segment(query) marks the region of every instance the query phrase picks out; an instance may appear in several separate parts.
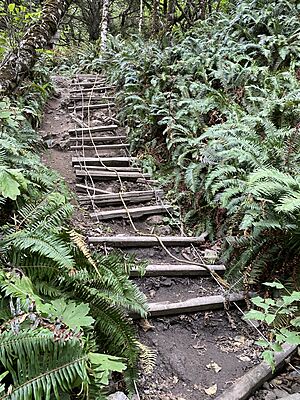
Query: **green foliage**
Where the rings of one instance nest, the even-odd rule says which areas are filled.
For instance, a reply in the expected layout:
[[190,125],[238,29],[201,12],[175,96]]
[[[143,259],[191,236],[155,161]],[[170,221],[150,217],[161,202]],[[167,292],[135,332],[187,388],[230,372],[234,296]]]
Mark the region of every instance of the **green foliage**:
[[147,42],[136,36],[126,41],[119,36],[111,39],[106,55],[85,64],[96,70],[105,69],[119,88],[118,100],[121,120],[129,126],[132,149],[144,148],[159,165],[168,164],[170,186],[176,185],[177,200],[186,212],[186,222],[192,225],[196,234],[206,229],[212,238],[225,238],[222,258],[230,267],[228,276],[233,277],[243,271],[247,272],[247,280],[251,283],[274,276],[279,270],[288,279],[291,275],[298,276],[296,262],[299,245],[299,116],[299,66],[299,8],[296,3],[284,0],[267,2],[258,0],[247,0],[240,3],[232,12],[211,17],[199,23],[184,35],[174,31],[171,45],[166,47],[155,41]]
[[273,282],[264,284],[268,287],[278,290],[277,296],[273,299],[268,297],[264,298],[259,296],[254,298],[251,300],[256,308],[249,311],[246,315],[246,319],[261,321],[269,327],[272,339],[269,341],[259,339],[258,344],[264,348],[262,355],[265,360],[274,368],[274,353],[282,350],[282,344],[287,343],[293,345],[300,345],[300,291],[290,291],[285,286],[278,282]]

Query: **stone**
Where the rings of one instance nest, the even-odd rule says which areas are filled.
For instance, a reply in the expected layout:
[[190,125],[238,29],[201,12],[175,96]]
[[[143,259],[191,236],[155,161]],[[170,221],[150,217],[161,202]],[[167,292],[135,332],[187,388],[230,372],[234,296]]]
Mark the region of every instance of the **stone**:
[[108,396],[108,400],[129,400],[127,396],[122,392],[118,391],[119,392],[115,392],[115,393]]
[[148,217],[146,221],[149,225],[158,225],[163,223],[163,218],[164,220],[163,216],[159,215],[155,215]]
[[300,400],[300,393],[294,393],[296,394],[289,395],[280,399],[284,400]]
[[95,127],[101,125],[102,125],[101,121],[96,119],[97,120],[94,120],[90,121],[90,127]]
[[277,399],[281,399],[288,396],[289,394],[288,392],[282,389],[275,388],[273,391],[274,394],[275,392],[275,396],[276,394]]

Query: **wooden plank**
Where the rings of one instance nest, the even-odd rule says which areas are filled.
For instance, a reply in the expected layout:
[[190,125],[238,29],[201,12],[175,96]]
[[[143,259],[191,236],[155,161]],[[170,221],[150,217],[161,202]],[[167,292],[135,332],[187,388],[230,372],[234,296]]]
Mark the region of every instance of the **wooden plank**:
[[125,136],[96,136],[86,137],[82,136],[84,137],[70,137],[69,140],[71,142],[92,142],[90,141],[97,142],[112,142],[120,140],[125,140],[128,138]]
[[128,166],[137,161],[138,159],[134,157],[72,157],[72,164],[74,165],[78,164],[91,165],[98,165],[100,166],[104,164],[104,165],[109,166]]
[[286,360],[298,351],[298,345],[293,345],[283,344],[283,351],[274,354],[274,361],[275,367],[273,372],[269,364],[263,361],[259,364],[251,369],[247,372],[232,385],[216,398],[216,400],[246,400],[258,389],[263,385],[263,383],[275,376],[278,371],[286,365]]
[[238,302],[244,300],[244,293],[233,293],[226,297],[219,295],[200,297],[193,298],[185,301],[177,302],[172,303],[167,301],[166,302],[148,303],[149,311],[149,316],[152,317],[164,316],[203,311],[210,310],[220,309],[224,308],[224,303],[231,302]]
[[154,206],[148,206],[132,208],[125,209],[125,208],[113,210],[95,212],[90,214],[91,218],[101,220],[105,220],[119,218],[128,218],[128,212],[132,218],[138,218],[147,215],[149,215],[165,213],[172,210],[172,207],[168,205],[162,206],[156,205]]
[[84,93],[81,95],[76,94],[75,96],[70,96],[69,99],[71,101],[97,101],[106,100],[113,101],[115,100],[115,96],[93,96],[91,91],[91,94],[87,93]]
[[[159,245],[158,239],[154,236],[96,236],[94,237],[89,237],[88,239],[89,243],[96,244],[106,244],[111,247],[150,247]],[[181,246],[185,247],[191,244],[197,245],[205,243],[205,238],[201,237],[192,237],[170,236],[161,236],[160,239],[164,244],[166,246]]]
[[[156,198],[156,196],[162,197],[164,191],[143,191],[123,192],[122,195],[123,200],[127,203],[132,203],[130,204],[146,202]],[[95,204],[103,206],[110,206],[114,204],[123,204],[121,197],[119,193],[114,193],[107,195],[96,195],[92,196],[92,200],[93,200]],[[91,201],[91,197],[87,196],[80,196],[79,200],[81,204],[89,204]]]
[[[139,177],[142,176],[142,174],[138,172],[124,172],[120,171],[116,172],[112,171],[92,171],[76,170],[75,173],[78,178],[86,177],[87,176],[91,177],[95,180],[115,179],[122,178],[125,180],[135,180]],[[143,174],[143,175],[147,175],[148,174]]]
[[135,167],[119,167],[115,166],[111,167],[105,166],[92,166],[84,165],[84,163],[80,164],[75,164],[73,167],[76,169],[90,171],[107,171],[112,170],[124,172],[142,172],[141,168]]
[[90,134],[91,133],[107,131],[113,131],[117,129],[119,125],[113,124],[110,125],[106,125],[93,127],[89,127],[85,128],[79,127],[72,129],[68,130],[69,134],[71,134],[82,133],[80,134],[86,133]]
[[[108,85],[104,85],[104,82],[98,81],[91,81],[89,82],[75,82],[71,84],[72,87],[76,87],[81,86],[85,88],[93,88],[93,90],[102,91],[112,90],[116,88],[116,86]],[[97,86],[98,85],[100,86]]]
[[84,149],[89,150],[108,150],[121,149],[125,149],[129,147],[129,144],[121,143],[123,144],[117,144],[99,145],[94,145],[96,146],[88,145],[74,145],[70,146],[70,149],[73,150],[80,150],[84,148]]
[[107,191],[92,187],[85,185],[80,184],[76,184],[76,189],[79,191],[86,191],[94,193],[109,194],[112,192]]
[[[182,264],[151,264],[146,267],[144,276],[148,277],[169,276],[208,276],[209,272],[204,268],[198,265]],[[224,265],[206,265],[210,270],[218,273],[223,275],[226,269]],[[141,276],[138,270],[131,271],[131,276]]]
[[99,104],[92,104],[76,106],[74,107],[75,106],[68,107],[68,110],[71,111],[91,110],[100,109],[105,109],[115,107],[115,103],[101,103]]

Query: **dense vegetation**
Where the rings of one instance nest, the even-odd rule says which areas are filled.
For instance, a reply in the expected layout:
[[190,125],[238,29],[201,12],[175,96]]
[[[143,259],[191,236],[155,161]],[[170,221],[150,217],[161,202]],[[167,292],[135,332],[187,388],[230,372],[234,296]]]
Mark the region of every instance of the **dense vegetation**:
[[[0,262],[0,380],[0,394],[7,399],[51,399],[67,393],[70,398],[100,398],[111,371],[126,371],[132,379],[142,345],[137,342],[127,314],[130,310],[146,316],[145,299],[128,278],[133,261],[116,254],[108,257],[91,254],[79,233],[73,230],[69,222],[72,212],[70,194],[58,176],[43,165],[37,155],[41,148],[40,140],[34,130],[38,125],[43,105],[52,89],[44,65],[51,63],[56,72],[92,71],[103,72],[118,86],[119,119],[130,128],[131,149],[143,156],[146,166],[170,183],[170,196],[180,207],[186,226],[194,233],[208,232],[212,241],[223,244],[220,257],[228,267],[228,279],[235,282],[238,278],[247,290],[251,284],[278,279],[286,282],[267,285],[282,292],[277,300],[259,298],[254,302],[262,311],[255,311],[248,316],[267,322],[274,330],[278,342],[300,343],[299,328],[299,294],[300,180],[299,176],[300,126],[300,52],[299,5],[296,0],[190,1],[173,0],[131,1],[85,0],[51,2],[3,1],[0,18],[0,47],[1,65],[8,70],[25,48],[27,67],[17,79],[21,84],[12,96],[2,96],[0,107],[0,216],[1,223]],[[57,17],[50,27],[53,32],[62,21],[59,46],[46,52],[34,47],[33,33],[43,36],[39,42],[50,48],[49,34],[39,29],[40,21],[48,21],[46,14],[56,3],[63,7],[64,21]],[[102,10],[110,5],[108,21],[112,35],[108,41],[104,34],[100,44]],[[39,54],[41,59],[34,69],[28,67],[34,64]],[[30,38],[31,47],[26,47],[26,38]]]

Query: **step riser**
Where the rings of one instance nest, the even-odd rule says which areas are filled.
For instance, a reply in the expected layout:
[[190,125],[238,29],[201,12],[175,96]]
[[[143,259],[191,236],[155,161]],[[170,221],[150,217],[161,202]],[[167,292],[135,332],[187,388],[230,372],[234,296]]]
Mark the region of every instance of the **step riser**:
[[77,146],[79,145],[70,146],[70,149],[73,150],[80,150],[84,148],[84,149],[89,150],[107,150],[126,149],[130,146],[127,144],[113,144],[111,145],[99,145],[91,146],[87,145]]
[[83,164],[89,166],[97,166],[101,167],[102,163],[107,166],[122,167],[122,166],[126,167],[137,161],[137,159],[132,157],[122,157],[102,158],[98,158],[78,157],[73,157],[72,160],[72,164],[74,165],[79,164]]
[[[172,211],[170,206],[160,207],[162,206],[151,206],[149,207],[143,207],[132,209],[134,208],[128,209],[130,216],[130,217],[134,219],[150,215],[160,214],[164,214],[168,211]],[[120,209],[122,210],[103,211],[105,212],[94,213],[90,214],[91,218],[95,219],[104,220],[114,219],[119,218],[123,218],[127,219],[128,218],[128,214],[125,209]]]
[[[159,241],[155,237],[147,236],[138,236],[116,237],[100,237],[89,237],[87,241],[91,244],[103,245],[105,244],[110,247],[120,247],[124,248],[137,247],[151,247],[160,245]],[[192,244],[197,245],[203,244],[205,241],[205,239],[200,237],[178,237],[176,236],[172,237],[162,237],[160,238],[164,245],[167,246],[186,247]]]
[[118,125],[103,125],[101,126],[92,127],[86,128],[81,128],[71,129],[67,132],[71,135],[74,134],[78,134],[89,133],[87,134],[101,132],[113,131],[117,129],[118,127]]
[[100,136],[95,137],[91,136],[92,137],[83,137],[77,136],[79,137],[70,137],[69,140],[71,142],[84,143],[88,143],[92,142],[97,143],[101,142],[108,143],[112,143],[118,141],[126,140],[126,136],[109,136],[98,137]]
[[70,111],[78,111],[85,110],[83,111],[94,110],[103,109],[107,109],[115,107],[115,103],[106,103],[108,104],[102,103],[104,104],[91,104],[87,106],[84,106],[68,107],[69,112]]
[[[210,273],[206,269],[199,266],[194,266],[186,264],[187,265],[175,265],[168,267],[164,265],[150,265],[146,268],[144,277],[159,277],[163,276],[172,277],[203,277],[210,276]],[[224,274],[225,270],[226,270],[224,265],[206,265],[210,270],[215,272],[220,275]],[[140,273],[134,270],[130,272],[132,277],[140,277]]]

